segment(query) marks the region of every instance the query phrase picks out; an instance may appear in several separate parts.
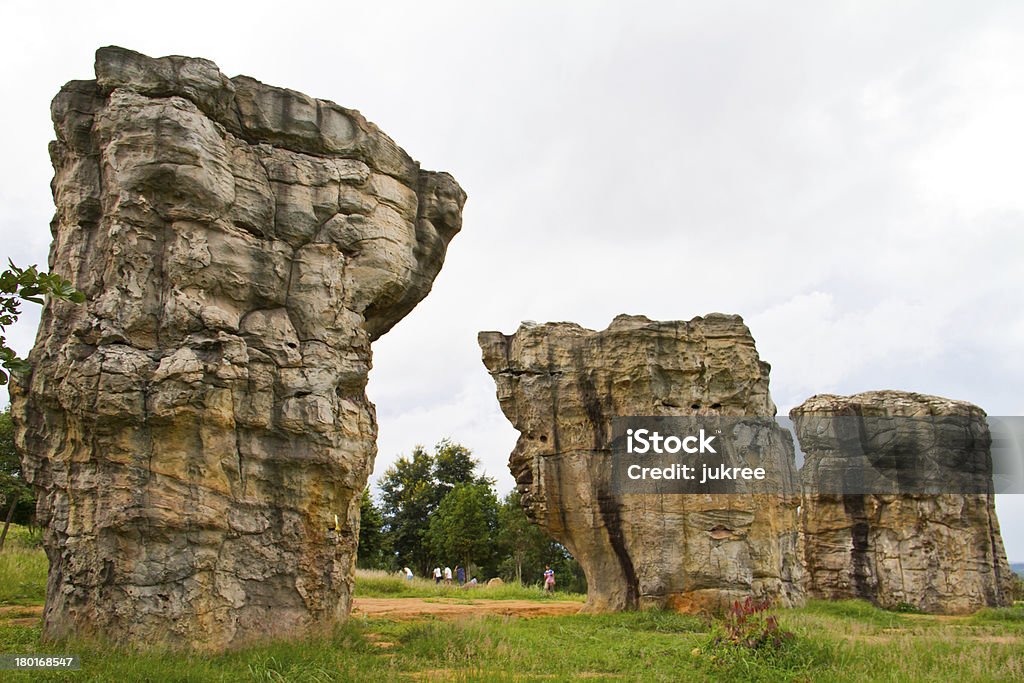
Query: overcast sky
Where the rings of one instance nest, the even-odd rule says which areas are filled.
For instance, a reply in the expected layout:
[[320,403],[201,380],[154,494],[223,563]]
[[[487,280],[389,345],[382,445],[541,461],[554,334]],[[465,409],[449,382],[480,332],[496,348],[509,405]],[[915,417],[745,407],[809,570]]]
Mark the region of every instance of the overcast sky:
[[[368,394],[377,405],[381,437],[375,477],[398,455],[448,436],[472,448],[504,492],[513,485],[504,465],[518,435],[500,413],[475,340],[479,330],[514,331],[521,320],[574,321],[599,330],[622,312],[679,320],[715,311],[743,314],[772,370],[772,393],[782,413],[814,393],[906,389],[973,401],[993,415],[1024,415],[1024,267],[1024,4],[1017,2],[667,2],[361,3],[248,2],[236,13],[219,3],[1,2],[0,70],[6,90],[0,116],[5,152],[0,171],[0,255],[21,264],[45,262],[50,235],[49,101],[66,80],[92,78],[93,51],[112,43],[153,55],[180,54],[212,58],[228,76],[244,74],[361,110],[427,168],[452,172],[468,193],[463,232],[454,240],[432,294],[377,345]],[[1024,562],[1024,495],[999,497],[997,503],[1009,557]],[[32,309],[9,335],[22,354],[30,349],[39,317]]]

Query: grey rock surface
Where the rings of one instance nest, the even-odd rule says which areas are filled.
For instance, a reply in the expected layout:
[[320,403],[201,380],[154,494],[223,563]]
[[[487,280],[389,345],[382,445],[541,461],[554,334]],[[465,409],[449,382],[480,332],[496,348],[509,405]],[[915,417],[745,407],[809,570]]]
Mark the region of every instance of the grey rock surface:
[[350,612],[360,498],[375,456],[376,416],[364,390],[371,363],[371,343],[400,320],[428,293],[460,224],[465,194],[449,174],[426,171],[358,112],[245,77],[228,78],[210,61],[177,56],[156,59],[110,46],[96,52],[96,80],[69,82],[52,101],[55,218],[49,263],[88,296],[86,306],[48,303],[30,360],[35,370],[12,389],[14,414],[27,477],[37,491],[50,568],[44,630],[49,638],[92,633],[119,642],[157,642],[215,649],[327,627]]
[[[971,403],[900,391],[872,391],[851,396],[817,395],[790,411],[805,458],[801,474],[804,491],[801,514],[804,560],[808,597],[831,599],[864,598],[886,608],[907,607],[934,613],[968,613],[983,607],[1009,604],[1010,575],[991,493],[969,493],[978,479],[991,485],[990,437],[984,411]],[[863,454],[867,459],[899,467],[912,460],[911,471],[920,471],[927,481],[937,470],[937,463],[946,462],[955,466],[942,471],[942,489],[934,492],[899,482],[872,482],[877,493],[836,495],[828,479],[842,470],[849,453]],[[857,418],[855,429],[847,429],[847,418]]]
[[658,494],[616,491],[612,484],[612,419],[618,416],[705,416],[774,417],[776,409],[769,393],[769,365],[760,360],[752,336],[739,316],[714,314],[688,321],[657,322],[641,316],[618,316],[605,331],[592,331],[571,323],[525,324],[513,335],[485,331],[479,335],[484,363],[495,381],[501,410],[521,434],[509,462],[528,515],[573,554],[587,574],[589,611],[621,610],[652,606],[687,611],[715,610],[748,596],[770,599],[786,606],[803,602],[798,547],[798,486],[791,438],[771,420],[760,435],[762,463],[778,477],[747,495],[711,494]]

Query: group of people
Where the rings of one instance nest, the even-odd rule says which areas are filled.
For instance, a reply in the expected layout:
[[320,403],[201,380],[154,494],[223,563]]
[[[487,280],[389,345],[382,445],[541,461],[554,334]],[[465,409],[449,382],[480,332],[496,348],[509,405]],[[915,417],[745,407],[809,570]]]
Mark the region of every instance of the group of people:
[[[445,585],[452,585],[453,581],[453,572],[450,567],[446,567],[442,570],[439,566],[433,570],[433,576],[436,584],[440,584],[443,580]],[[454,575],[460,587],[466,583],[466,573],[464,568],[456,564]]]
[[[442,579],[446,585],[451,585],[453,581],[453,574],[459,586],[466,585],[475,586],[478,582],[474,576],[467,583],[466,578],[466,573],[463,567],[456,565],[454,573],[450,567],[446,567],[442,570],[439,566],[433,570],[433,576],[436,584],[440,584]],[[405,579],[410,581],[415,577],[412,569],[408,567],[404,567],[401,572]]]
[[[433,576],[436,585],[444,581],[445,585],[452,585],[453,581],[453,570],[449,567],[445,567],[443,570],[438,566],[433,569]],[[459,565],[455,566],[454,577],[459,586],[468,585],[473,586],[477,585],[477,580],[474,576],[467,584],[465,569]],[[545,592],[553,591],[555,587],[555,573],[548,564],[544,573],[544,588]],[[408,566],[401,571],[405,578],[410,581],[414,578],[413,572]]]

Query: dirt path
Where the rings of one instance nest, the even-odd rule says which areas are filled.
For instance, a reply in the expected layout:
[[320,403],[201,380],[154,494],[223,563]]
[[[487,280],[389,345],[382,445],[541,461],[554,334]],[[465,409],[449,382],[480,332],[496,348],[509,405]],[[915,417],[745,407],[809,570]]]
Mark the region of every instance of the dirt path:
[[[475,615],[502,615],[530,617],[577,614],[583,606],[581,602],[567,601],[495,600],[487,599],[472,600],[453,598],[354,598],[353,614],[402,620],[428,616],[452,619]],[[43,606],[0,606],[0,622],[17,625],[34,625],[42,617]]]
[[386,618],[402,620],[428,616],[452,619],[475,615],[505,615],[525,617],[568,615],[578,613],[583,606],[581,602],[564,601],[496,600],[484,599],[474,600],[439,598],[354,598],[353,616],[364,615],[370,617]]
[[30,605],[28,606],[0,606],[0,623],[9,625],[22,626],[33,626],[39,623],[43,612],[43,605]]
[[4,606],[0,606],[0,618],[7,617],[13,615],[19,616],[34,615],[41,615],[43,611],[43,605],[6,605]]

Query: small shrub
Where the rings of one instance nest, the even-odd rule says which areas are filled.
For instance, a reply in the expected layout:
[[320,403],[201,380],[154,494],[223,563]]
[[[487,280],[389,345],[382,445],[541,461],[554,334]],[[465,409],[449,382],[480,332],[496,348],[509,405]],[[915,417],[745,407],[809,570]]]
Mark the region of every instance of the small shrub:
[[712,625],[712,638],[703,646],[690,650],[690,655],[713,673],[713,677],[731,680],[810,680],[806,674],[815,671],[822,671],[831,666],[834,659],[834,652],[830,645],[811,638],[798,637],[793,633],[781,627],[776,616],[768,611],[769,603],[748,598],[742,602],[736,601],[718,622]]
[[764,601],[756,601],[748,596],[743,602],[735,601],[724,616],[719,632],[716,636],[716,644],[746,648],[750,650],[777,649],[795,637],[793,633],[781,628],[775,615],[768,613],[770,605]]
[[890,609],[893,611],[899,613],[919,613],[920,611],[916,606],[910,603],[904,602],[900,602]]

